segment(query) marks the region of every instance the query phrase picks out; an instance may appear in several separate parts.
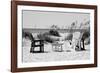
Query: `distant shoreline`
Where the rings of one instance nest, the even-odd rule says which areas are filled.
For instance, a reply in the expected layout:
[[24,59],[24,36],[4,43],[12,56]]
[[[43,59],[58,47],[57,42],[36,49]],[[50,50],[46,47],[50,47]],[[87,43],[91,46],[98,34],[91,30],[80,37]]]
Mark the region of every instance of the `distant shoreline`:
[[[21,29],[25,32],[37,33],[42,32],[47,32],[51,29],[35,29],[29,28],[31,29],[27,28],[23,28],[25,29]],[[85,29],[71,29],[73,30],[69,29],[58,29],[58,32],[62,33],[69,32],[78,32],[76,31],[82,32],[87,30]]]

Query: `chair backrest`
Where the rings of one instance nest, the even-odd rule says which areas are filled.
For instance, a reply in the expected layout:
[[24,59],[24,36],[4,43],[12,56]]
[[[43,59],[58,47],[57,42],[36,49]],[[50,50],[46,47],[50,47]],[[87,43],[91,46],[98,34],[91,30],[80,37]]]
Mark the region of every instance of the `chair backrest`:
[[[33,41],[32,42],[32,47],[39,47],[44,45],[44,41],[42,40],[35,40]],[[36,44],[37,43],[39,44]]]
[[33,37],[32,33],[28,32],[24,32],[22,34],[23,38],[26,37],[24,38],[28,37],[31,41],[34,41],[34,37]]

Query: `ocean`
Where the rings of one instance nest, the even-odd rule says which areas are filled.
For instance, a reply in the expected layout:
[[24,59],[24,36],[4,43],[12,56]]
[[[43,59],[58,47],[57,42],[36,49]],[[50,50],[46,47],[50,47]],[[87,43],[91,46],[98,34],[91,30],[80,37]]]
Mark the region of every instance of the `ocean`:
[[[26,28],[22,29],[24,32],[36,33],[40,33],[47,32],[51,29],[33,29]],[[68,29],[60,29],[56,31],[59,31],[57,32],[64,33],[77,32],[77,31],[82,32],[86,31],[86,29],[72,29],[74,30]]]

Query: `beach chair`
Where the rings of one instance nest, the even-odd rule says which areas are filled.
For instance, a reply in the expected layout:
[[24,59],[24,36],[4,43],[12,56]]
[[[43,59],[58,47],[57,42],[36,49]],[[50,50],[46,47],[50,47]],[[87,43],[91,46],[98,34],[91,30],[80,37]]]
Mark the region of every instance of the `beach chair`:
[[[33,42],[32,40],[31,46],[30,53],[39,53],[44,52],[44,41],[42,40],[34,40]],[[35,51],[36,46],[37,48],[38,46],[40,50],[39,51]],[[36,44],[37,43],[39,44]]]

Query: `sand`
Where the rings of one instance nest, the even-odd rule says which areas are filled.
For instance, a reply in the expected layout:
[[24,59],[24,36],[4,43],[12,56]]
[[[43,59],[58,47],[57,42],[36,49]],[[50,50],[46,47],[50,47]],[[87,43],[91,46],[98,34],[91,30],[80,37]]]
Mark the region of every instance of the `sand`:
[[[64,43],[63,46],[63,51],[61,52],[54,51],[54,49],[53,49],[51,44],[44,44],[44,51],[46,52],[42,53],[30,53],[31,42],[30,41],[26,39],[26,41],[24,38],[23,43],[22,54],[22,58],[23,56],[22,62],[26,63],[27,62],[43,62],[58,61],[65,61],[72,60],[70,61],[77,60],[89,60],[90,58],[90,49],[89,45],[85,45],[86,50],[84,51],[75,51],[75,50],[70,48],[70,46],[68,42],[62,42]],[[38,48],[34,48],[38,50],[40,49]]]

